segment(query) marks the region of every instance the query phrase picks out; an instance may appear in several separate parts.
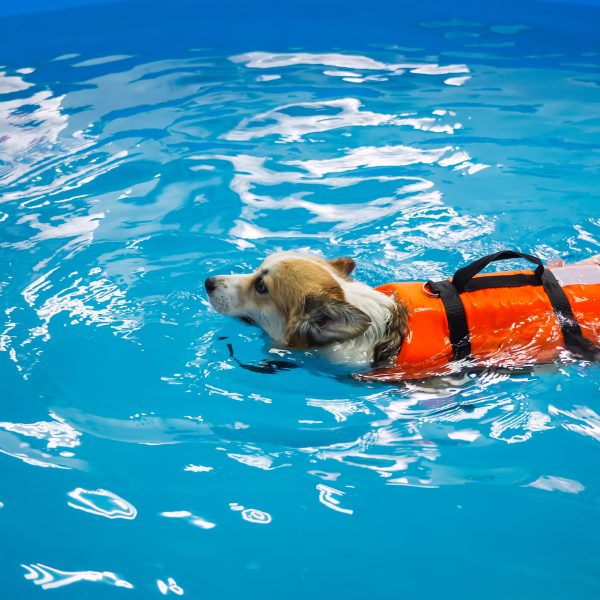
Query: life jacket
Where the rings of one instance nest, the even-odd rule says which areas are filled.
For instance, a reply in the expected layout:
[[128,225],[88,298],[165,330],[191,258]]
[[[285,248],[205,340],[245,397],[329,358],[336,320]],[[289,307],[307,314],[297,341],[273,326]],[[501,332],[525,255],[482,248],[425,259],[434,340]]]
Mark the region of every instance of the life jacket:
[[[408,330],[393,367],[369,372],[367,379],[414,379],[455,372],[466,366],[514,367],[534,363],[554,361],[566,350],[594,361],[600,357],[600,266],[583,265],[549,269],[536,257],[511,251],[504,251],[484,257],[457,271],[451,280],[422,282],[402,282],[385,284],[375,289],[387,295],[394,295],[408,308]],[[536,264],[535,272],[529,270],[479,274],[492,261],[523,258]]]

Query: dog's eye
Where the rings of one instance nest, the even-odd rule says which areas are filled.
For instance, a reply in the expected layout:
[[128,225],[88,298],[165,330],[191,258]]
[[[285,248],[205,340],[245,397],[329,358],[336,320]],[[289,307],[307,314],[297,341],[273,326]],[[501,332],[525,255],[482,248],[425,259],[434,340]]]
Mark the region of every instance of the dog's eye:
[[325,317],[320,317],[316,322],[316,323],[318,327],[323,328],[327,327],[331,322],[331,320],[329,318]]
[[258,277],[255,281],[254,284],[255,290],[260,294],[264,294],[268,292],[267,288],[262,277]]

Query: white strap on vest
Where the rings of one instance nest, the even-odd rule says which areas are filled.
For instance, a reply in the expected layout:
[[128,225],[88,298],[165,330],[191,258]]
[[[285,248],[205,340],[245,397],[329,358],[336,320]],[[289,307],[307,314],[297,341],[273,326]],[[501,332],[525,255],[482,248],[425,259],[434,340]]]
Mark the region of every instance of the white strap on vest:
[[587,285],[600,284],[600,266],[592,265],[573,265],[550,269],[562,287],[580,284]]

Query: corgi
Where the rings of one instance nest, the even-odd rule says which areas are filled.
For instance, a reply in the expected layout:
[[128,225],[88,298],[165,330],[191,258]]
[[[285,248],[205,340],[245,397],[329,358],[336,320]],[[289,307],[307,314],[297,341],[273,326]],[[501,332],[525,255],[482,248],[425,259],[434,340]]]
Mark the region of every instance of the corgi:
[[[394,364],[410,331],[409,308],[397,294],[387,294],[350,278],[356,262],[347,256],[328,260],[315,255],[293,252],[278,252],[267,257],[253,273],[215,276],[206,279],[205,286],[210,303],[219,313],[240,319],[245,322],[260,327],[277,346],[295,349],[311,349],[330,362],[355,367],[383,368]],[[575,265],[589,265],[597,267],[600,275],[600,254]],[[555,261],[546,268],[565,268],[561,261]]]

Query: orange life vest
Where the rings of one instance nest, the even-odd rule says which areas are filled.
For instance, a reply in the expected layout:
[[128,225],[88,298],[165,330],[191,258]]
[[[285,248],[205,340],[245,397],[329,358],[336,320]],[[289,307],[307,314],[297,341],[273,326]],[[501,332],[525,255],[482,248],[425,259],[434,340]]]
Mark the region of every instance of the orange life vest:
[[[464,359],[472,366],[498,366],[508,367],[555,360],[566,350],[597,356],[600,343],[600,266],[567,267],[551,270],[543,267],[538,258],[509,251],[505,251],[484,258],[458,271],[452,280],[441,282],[405,282],[385,284],[375,289],[387,295],[394,294],[407,307],[409,314],[408,331],[396,360],[395,367],[371,372],[368,378],[383,379],[414,379],[457,371],[457,361]],[[477,275],[479,271],[492,261],[518,257],[534,261],[539,267],[534,271],[515,271]]]

